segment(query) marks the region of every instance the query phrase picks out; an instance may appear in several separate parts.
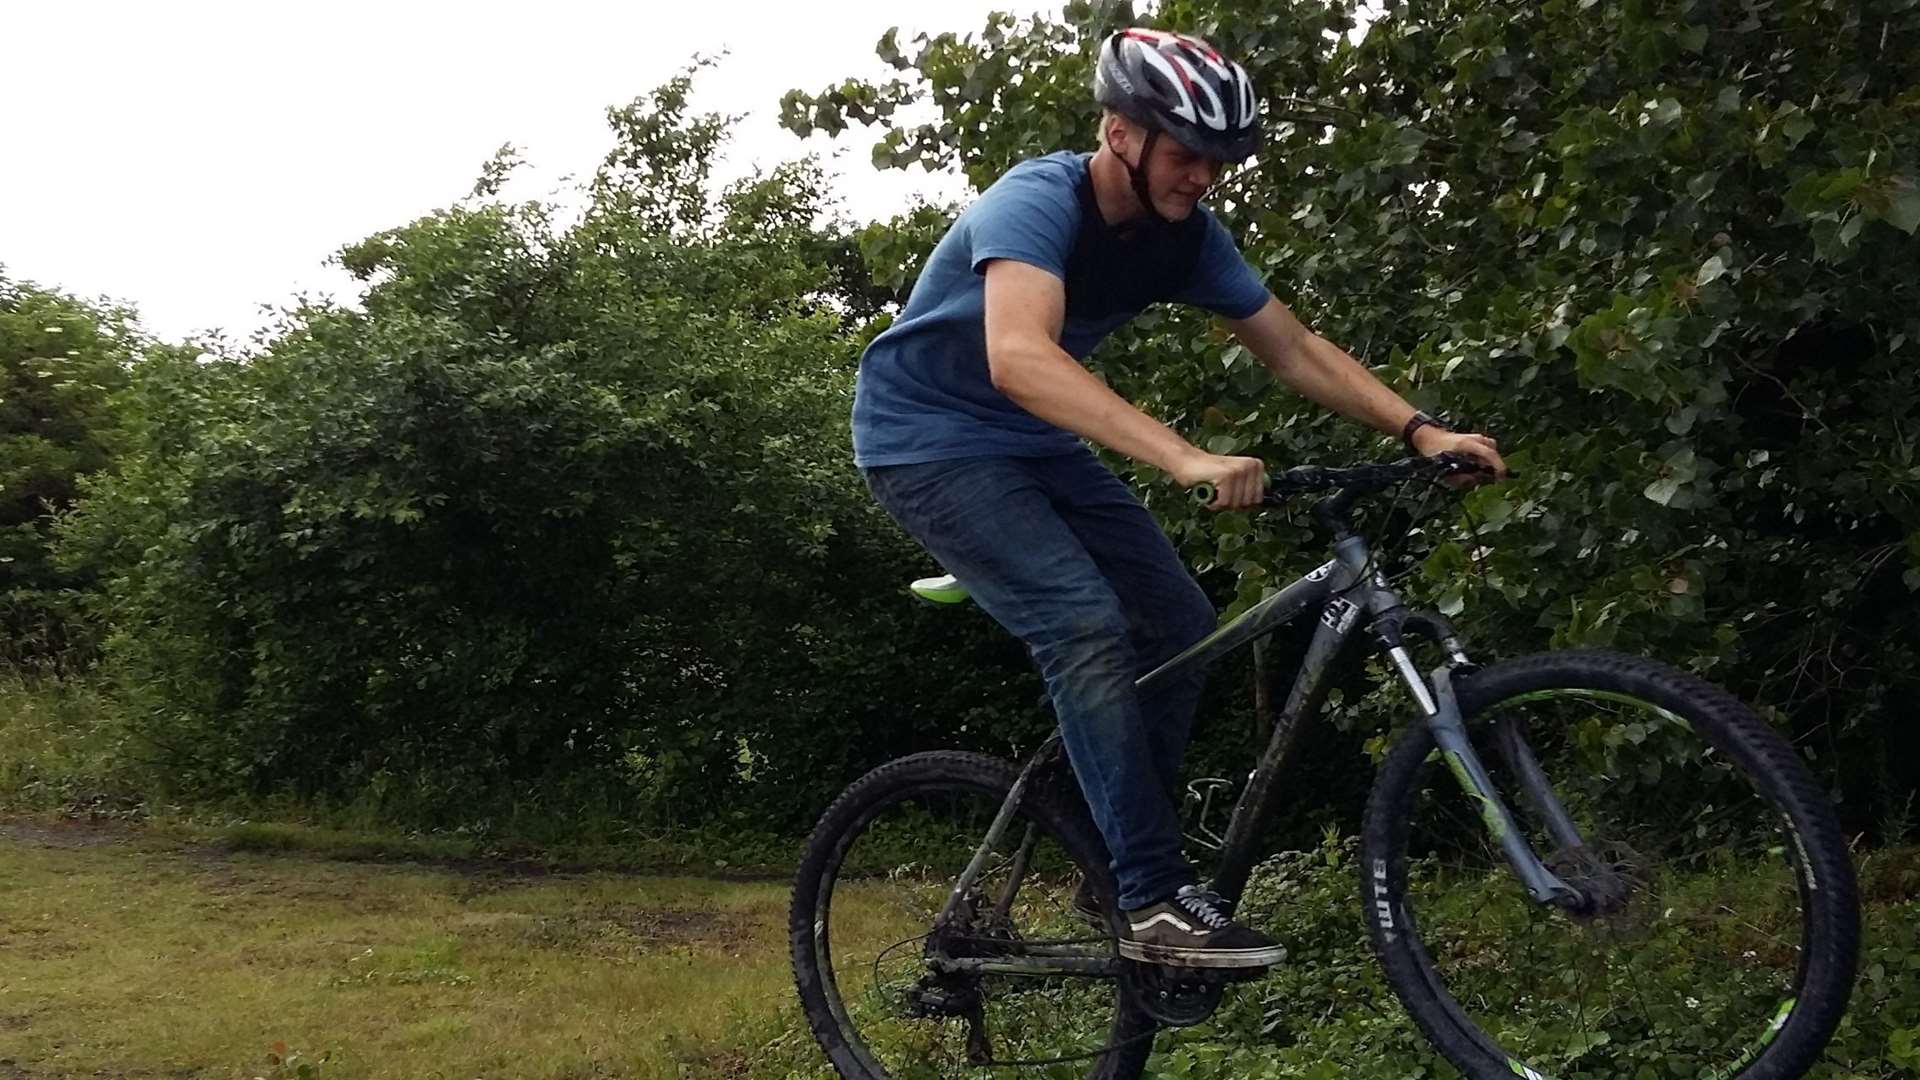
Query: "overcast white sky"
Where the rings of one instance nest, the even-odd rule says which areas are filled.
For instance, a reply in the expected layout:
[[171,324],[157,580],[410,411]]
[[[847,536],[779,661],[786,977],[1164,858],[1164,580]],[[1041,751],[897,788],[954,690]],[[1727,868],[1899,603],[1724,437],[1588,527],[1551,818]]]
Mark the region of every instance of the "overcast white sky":
[[[1035,0],[722,0],[620,3],[403,0],[108,2],[104,0],[13,0],[0,5],[0,260],[11,278],[135,304],[149,333],[175,341],[214,327],[241,341],[264,322],[259,304],[286,302],[297,290],[351,297],[350,279],[322,263],[336,248],[459,199],[499,144],[513,142],[529,165],[508,190],[513,197],[540,197],[592,169],[609,144],[602,112],[656,87],[699,53],[730,55],[697,83],[697,109],[751,115],[735,131],[729,169],[734,174],[830,148],[823,136],[799,141],[775,124],[778,97],[790,88],[814,91],[849,75],[885,75],[872,46],[890,25],[903,32],[978,31],[992,9],[1027,14],[1060,6]],[[872,169],[866,158],[871,137],[843,136],[839,189],[853,218],[886,217],[919,192],[948,197],[964,189],[957,179]]]

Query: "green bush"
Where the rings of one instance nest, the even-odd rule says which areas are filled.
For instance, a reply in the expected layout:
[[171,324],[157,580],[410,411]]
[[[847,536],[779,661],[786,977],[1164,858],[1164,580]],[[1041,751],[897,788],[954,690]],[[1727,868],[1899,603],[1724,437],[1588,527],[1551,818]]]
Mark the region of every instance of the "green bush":
[[[315,303],[289,313],[257,354],[150,357],[134,367],[126,394],[130,448],[63,533],[69,558],[110,569],[106,592],[113,625],[105,668],[159,780],[191,800],[290,798],[418,825],[530,829],[543,820],[643,828],[738,820],[798,829],[851,771],[927,742],[1008,740],[1006,646],[976,620],[941,621],[911,607],[899,587],[928,565],[871,504],[851,467],[846,423],[861,293],[841,287],[853,241],[829,224],[816,170],[795,164],[711,195],[707,177],[726,119],[685,113],[688,76],[608,116],[616,139],[578,220],[562,223],[553,207],[496,198],[514,160],[503,152],[463,203],[343,249],[339,261],[366,284],[362,311]],[[982,685],[943,697],[938,663],[992,672]]]
[[[896,587],[929,564],[870,503],[849,463],[845,411],[855,357],[947,219],[935,208],[856,230],[832,215],[817,170],[799,163],[718,191],[709,174],[730,119],[688,114],[690,76],[609,115],[615,141],[578,215],[499,197],[515,159],[499,155],[465,201],[340,252],[366,286],[360,310],[313,303],[290,312],[250,354],[126,349],[127,388],[109,397],[124,448],[61,533],[59,572],[97,580],[107,665],[135,739],[125,754],[194,798],[294,799],[467,829],[715,825],[797,828],[863,767],[921,746],[1029,747],[1049,725],[1021,650],[978,614],[912,608]],[[1578,643],[1662,656],[1726,683],[1786,725],[1842,797],[1851,828],[1893,836],[1909,831],[1920,737],[1895,719],[1920,678],[1920,472],[1913,463],[1915,153],[1920,10],[1904,3],[1393,4],[1360,35],[1348,2],[1181,3],[1155,12],[1244,56],[1267,91],[1273,135],[1257,166],[1228,177],[1214,201],[1286,300],[1427,407],[1452,409],[1500,436],[1521,479],[1408,514],[1416,529],[1396,562],[1415,598],[1458,612],[1482,657]],[[879,46],[901,78],[787,95],[783,114],[796,131],[881,123],[880,163],[956,166],[982,187],[1022,155],[1092,143],[1086,60],[1101,32],[1135,18],[1125,5],[1069,5],[1059,18],[993,19],[983,33]],[[1277,393],[1253,362],[1189,312],[1153,312],[1095,359],[1111,383],[1209,448],[1291,462],[1379,457],[1383,442]],[[1202,515],[1149,471],[1125,465],[1221,601],[1240,608],[1319,556],[1298,518]],[[1341,705],[1287,827],[1353,819],[1372,742],[1394,708]],[[1244,669],[1223,672],[1195,768],[1232,775],[1253,749]],[[922,97],[938,109],[927,125],[894,124],[898,107]]]

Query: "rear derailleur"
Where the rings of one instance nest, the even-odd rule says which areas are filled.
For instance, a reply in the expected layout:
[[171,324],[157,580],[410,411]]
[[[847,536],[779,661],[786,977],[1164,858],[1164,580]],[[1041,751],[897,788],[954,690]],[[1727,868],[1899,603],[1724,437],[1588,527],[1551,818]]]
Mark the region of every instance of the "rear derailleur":
[[930,974],[923,977],[905,993],[908,1014],[916,1018],[942,1020],[953,1018],[962,1019],[967,1023],[966,1052],[970,1064],[985,1066],[994,1063],[984,1012],[984,1000],[976,979],[952,974]]

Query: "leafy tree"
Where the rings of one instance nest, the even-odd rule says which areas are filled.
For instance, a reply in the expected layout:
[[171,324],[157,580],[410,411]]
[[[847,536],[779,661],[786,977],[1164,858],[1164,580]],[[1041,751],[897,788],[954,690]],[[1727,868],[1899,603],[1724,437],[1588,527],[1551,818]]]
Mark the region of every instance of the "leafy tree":
[[126,381],[126,368],[148,344],[138,332],[129,309],[98,306],[0,274],[0,663],[39,667],[84,664],[93,640],[79,602],[92,577],[82,569],[57,567],[51,553],[53,522],[75,504],[81,479],[109,465],[117,416],[112,399]]
[[[1365,27],[1350,0],[1170,0],[1153,11],[1156,24],[1201,33],[1244,61],[1264,89],[1271,136],[1256,165],[1225,178],[1212,199],[1284,300],[1421,404],[1497,434],[1521,479],[1437,508],[1411,540],[1417,575],[1443,610],[1466,610],[1483,651],[1508,654],[1555,645],[1601,645],[1668,657],[1707,673],[1775,711],[1837,782],[1857,823],[1903,829],[1920,753],[1898,704],[1920,690],[1920,471],[1913,457],[1920,404],[1914,234],[1920,223],[1920,8],[1907,0],[1684,0],[1390,3]],[[876,164],[960,169],[979,188],[1028,154],[1093,144],[1088,62],[1101,35],[1137,19],[1128,4],[1074,2],[1057,18],[992,17],[981,34],[921,36],[909,54],[890,33],[876,50],[897,74],[786,96],[784,120],[796,132],[877,125]],[[1252,359],[1190,314],[1145,317],[1095,358],[1115,387],[1214,452],[1256,452],[1274,462],[1371,458],[1386,450],[1368,434],[1277,396]],[[1302,568],[1303,527],[1200,514],[1166,492],[1156,502],[1197,562],[1231,576],[1240,605]],[[881,281],[908,279],[918,243],[875,266]],[[909,102],[931,102],[938,118],[911,126],[893,120]]]

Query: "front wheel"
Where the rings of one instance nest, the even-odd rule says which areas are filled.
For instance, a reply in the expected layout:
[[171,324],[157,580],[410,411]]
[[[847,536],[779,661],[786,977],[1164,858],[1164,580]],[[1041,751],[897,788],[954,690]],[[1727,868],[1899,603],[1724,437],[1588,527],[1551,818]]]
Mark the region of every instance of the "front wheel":
[[[1792,746],[1743,704],[1701,680],[1651,661],[1600,652],[1567,652],[1523,658],[1479,671],[1458,686],[1461,710],[1475,748],[1537,855],[1584,899],[1568,910],[1534,902],[1508,867],[1481,814],[1446,767],[1425,724],[1410,729],[1384,762],[1369,802],[1363,835],[1362,904],[1373,943],[1392,986],[1428,1039],[1469,1077],[1781,1079],[1802,1076],[1831,1037],[1848,998],[1857,956],[1858,912],[1854,873],[1832,807]],[[1545,812],[1524,794],[1505,728],[1530,750],[1583,843],[1549,833]]]

